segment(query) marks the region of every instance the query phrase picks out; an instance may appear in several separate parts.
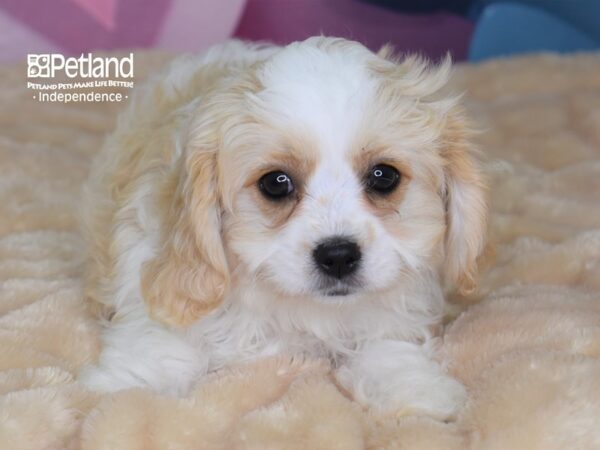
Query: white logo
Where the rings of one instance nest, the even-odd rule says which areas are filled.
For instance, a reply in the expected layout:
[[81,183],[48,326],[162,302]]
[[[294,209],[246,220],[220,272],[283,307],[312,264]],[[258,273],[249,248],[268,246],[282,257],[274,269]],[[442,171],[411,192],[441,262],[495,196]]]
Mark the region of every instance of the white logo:
[[50,75],[49,67],[50,67],[50,54],[29,54],[27,59],[28,63],[28,77],[32,78],[39,77],[49,77]]
[[[89,54],[82,54],[78,57],[66,57],[61,54],[27,54],[27,79],[36,79],[27,82],[27,88],[40,91],[34,98],[41,102],[120,102],[129,97],[122,92],[123,88],[128,89],[133,88],[134,68],[134,53],[121,57],[102,57]],[[102,88],[101,92],[92,90],[94,88]],[[52,80],[57,76],[59,80]]]
[[96,57],[90,53],[83,54],[79,57],[66,57],[61,54],[28,54],[28,77],[33,78],[53,78],[58,75],[63,74],[70,78],[80,77],[81,78],[133,78],[134,57],[132,53],[125,57]]

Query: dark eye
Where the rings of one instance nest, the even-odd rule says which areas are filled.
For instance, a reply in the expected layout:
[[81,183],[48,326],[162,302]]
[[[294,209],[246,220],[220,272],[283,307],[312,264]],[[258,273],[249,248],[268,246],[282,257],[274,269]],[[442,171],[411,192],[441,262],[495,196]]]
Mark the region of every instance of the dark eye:
[[372,167],[369,171],[366,177],[366,186],[368,190],[376,192],[380,194],[388,194],[395,190],[399,184],[402,175],[394,167],[384,164],[379,164]]
[[268,173],[261,177],[258,185],[260,190],[265,197],[271,200],[279,200],[284,198],[293,193],[295,189],[291,177],[282,171],[274,171],[269,173]]

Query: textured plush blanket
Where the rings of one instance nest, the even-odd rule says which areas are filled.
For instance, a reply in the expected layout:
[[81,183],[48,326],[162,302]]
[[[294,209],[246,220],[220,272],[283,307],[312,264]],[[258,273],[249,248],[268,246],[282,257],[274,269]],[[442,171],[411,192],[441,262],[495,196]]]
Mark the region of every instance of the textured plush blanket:
[[[79,190],[92,156],[113,124],[119,105],[38,103],[25,87],[25,67],[0,68],[0,449],[36,449],[363,449],[600,449],[600,55],[565,56],[536,56],[458,68],[453,84],[466,92],[467,103],[482,132],[479,138],[487,163],[492,203],[491,237],[496,249],[475,298],[453,300],[465,310],[445,328],[442,348],[450,362],[449,370],[469,387],[469,401],[456,423],[441,423],[426,418],[374,416],[344,396],[330,380],[327,365],[321,361],[268,360],[219,373],[202,382],[188,399],[171,399],[138,389],[105,396],[89,393],[74,381],[80,367],[96,358],[99,351],[98,328],[82,300],[82,244],[76,219]],[[149,73],[165,62],[163,56],[136,54],[136,75]]]

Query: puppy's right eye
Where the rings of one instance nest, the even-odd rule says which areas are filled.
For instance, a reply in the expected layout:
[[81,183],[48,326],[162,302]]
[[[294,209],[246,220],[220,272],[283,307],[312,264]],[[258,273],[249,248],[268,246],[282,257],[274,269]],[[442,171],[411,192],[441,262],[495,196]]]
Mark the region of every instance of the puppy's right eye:
[[258,186],[263,195],[270,200],[281,200],[289,196],[294,192],[295,188],[290,176],[282,171],[273,171],[262,176],[259,181]]

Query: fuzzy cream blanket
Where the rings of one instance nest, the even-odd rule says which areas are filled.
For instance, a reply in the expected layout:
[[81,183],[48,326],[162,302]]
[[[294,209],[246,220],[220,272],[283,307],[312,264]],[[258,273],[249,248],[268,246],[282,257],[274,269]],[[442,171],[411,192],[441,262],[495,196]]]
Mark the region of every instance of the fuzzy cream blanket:
[[[483,131],[478,140],[488,160],[492,205],[491,235],[496,248],[476,298],[454,300],[466,310],[445,328],[442,347],[451,362],[450,371],[467,385],[471,398],[456,423],[442,423],[421,417],[377,417],[346,398],[330,380],[327,364],[317,361],[268,360],[210,376],[186,399],[165,398],[140,389],[102,396],[88,392],[74,381],[81,366],[95,359],[99,351],[98,328],[83,302],[81,281],[82,245],[76,220],[79,190],[91,158],[114,121],[119,106],[107,104],[63,104],[37,102],[25,87],[25,67],[0,68],[0,448],[8,450],[43,449],[428,449],[528,449],[600,449],[600,54],[563,57],[540,56],[459,67],[453,82],[457,89],[467,91],[467,105]],[[135,64],[138,80],[164,63],[164,56],[139,53]]]

